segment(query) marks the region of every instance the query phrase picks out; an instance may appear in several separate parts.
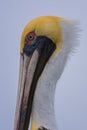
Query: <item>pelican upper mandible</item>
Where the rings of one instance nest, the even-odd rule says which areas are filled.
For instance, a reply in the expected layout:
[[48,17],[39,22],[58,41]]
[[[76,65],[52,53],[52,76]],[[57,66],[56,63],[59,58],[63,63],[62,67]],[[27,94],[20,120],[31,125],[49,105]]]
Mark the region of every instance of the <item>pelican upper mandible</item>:
[[20,64],[19,79],[18,92],[16,109],[14,126],[14,130],[28,130],[29,124],[30,123],[30,130],[57,130],[57,128],[54,111],[54,99],[56,84],[61,75],[69,55],[73,50],[76,46],[76,25],[70,20],[68,20],[64,18],[53,16],[41,16],[39,17],[34,19],[26,25],[23,31],[20,44]]

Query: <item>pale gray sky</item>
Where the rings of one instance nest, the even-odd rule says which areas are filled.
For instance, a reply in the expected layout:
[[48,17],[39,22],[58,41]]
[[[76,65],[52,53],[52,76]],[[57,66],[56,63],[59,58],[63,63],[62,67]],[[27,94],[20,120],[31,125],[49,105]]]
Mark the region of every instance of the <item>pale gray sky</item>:
[[18,84],[19,54],[19,46],[21,33],[25,24],[33,18],[42,15],[55,15],[70,18],[79,21],[80,24],[80,28],[83,30],[80,32],[79,40],[80,44],[75,54],[70,59],[57,85],[55,100],[55,109],[57,121],[58,126],[59,130],[87,130],[87,57],[87,5],[87,1],[85,0],[42,0],[17,0],[0,0],[0,130],[13,130],[14,117],[15,111],[16,100]]

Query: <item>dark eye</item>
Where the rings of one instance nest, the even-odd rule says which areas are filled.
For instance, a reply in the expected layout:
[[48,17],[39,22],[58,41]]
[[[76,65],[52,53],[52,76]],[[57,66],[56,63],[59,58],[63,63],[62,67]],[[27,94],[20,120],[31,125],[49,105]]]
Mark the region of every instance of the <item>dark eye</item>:
[[28,34],[28,38],[30,41],[34,39],[34,37],[31,33],[29,36]]
[[25,40],[28,44],[32,44],[32,42],[36,39],[36,35],[34,31],[32,32],[30,32],[26,35]]

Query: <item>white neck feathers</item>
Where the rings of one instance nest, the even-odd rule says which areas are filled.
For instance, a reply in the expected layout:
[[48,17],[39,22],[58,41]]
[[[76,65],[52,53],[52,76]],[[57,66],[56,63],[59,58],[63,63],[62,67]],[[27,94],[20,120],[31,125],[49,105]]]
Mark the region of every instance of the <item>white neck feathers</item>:
[[50,59],[46,65],[42,74],[39,79],[36,89],[35,95],[34,98],[32,114],[32,120],[34,120],[38,123],[39,127],[42,126],[48,129],[53,130],[57,130],[55,118],[54,109],[54,99],[56,83],[57,81],[60,77],[65,65],[68,58],[69,53],[73,51],[73,50],[77,45],[76,37],[77,29],[75,25],[71,22],[64,22],[64,21],[60,23],[62,29],[63,39],[63,43],[62,48],[59,53],[54,58],[50,58]]

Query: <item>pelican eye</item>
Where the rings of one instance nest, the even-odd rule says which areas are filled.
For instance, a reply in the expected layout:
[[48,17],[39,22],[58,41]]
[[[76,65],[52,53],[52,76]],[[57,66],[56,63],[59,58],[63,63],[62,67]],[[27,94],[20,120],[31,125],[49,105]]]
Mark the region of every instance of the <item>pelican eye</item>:
[[28,37],[29,40],[33,40],[34,38],[34,37],[31,33]]
[[26,43],[32,44],[35,39],[36,39],[36,35],[34,31],[32,32],[30,32],[26,35],[25,40]]

